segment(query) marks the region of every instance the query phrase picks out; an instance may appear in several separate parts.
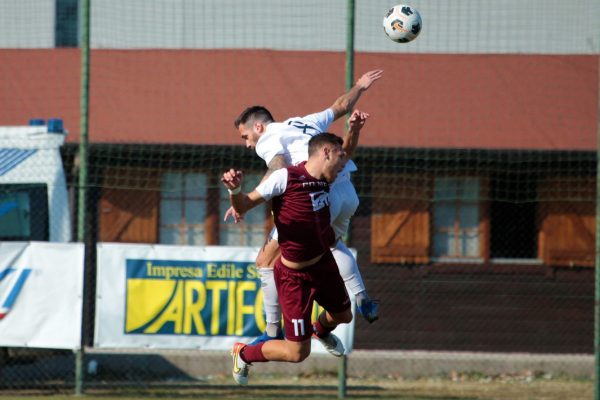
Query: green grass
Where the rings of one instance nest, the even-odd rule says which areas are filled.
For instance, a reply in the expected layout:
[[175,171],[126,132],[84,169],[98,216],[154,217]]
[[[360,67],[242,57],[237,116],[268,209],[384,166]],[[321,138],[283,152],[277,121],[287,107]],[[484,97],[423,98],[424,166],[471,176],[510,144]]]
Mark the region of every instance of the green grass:
[[[407,380],[396,378],[381,378],[349,379],[346,398],[355,400],[378,399],[412,400],[580,400],[593,398],[593,381],[584,379],[580,380],[542,376],[502,376],[492,377],[474,374],[449,377]],[[293,377],[292,378],[256,377],[250,386],[246,387],[235,386],[225,377],[216,378],[210,385],[200,386],[173,385],[169,388],[162,386],[104,387],[100,386],[87,388],[83,397],[75,397],[71,389],[63,389],[60,394],[40,391],[1,391],[0,400],[75,400],[80,398],[87,400],[146,400],[150,398],[164,400],[179,400],[189,398],[204,400],[244,399],[248,400],[319,399],[338,399],[337,382],[328,377]]]

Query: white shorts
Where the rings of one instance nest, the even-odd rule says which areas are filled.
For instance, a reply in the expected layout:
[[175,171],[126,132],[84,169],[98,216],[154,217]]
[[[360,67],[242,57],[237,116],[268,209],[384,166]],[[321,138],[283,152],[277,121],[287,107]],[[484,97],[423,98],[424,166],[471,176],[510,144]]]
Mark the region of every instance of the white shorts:
[[359,204],[359,199],[355,189],[352,183],[348,178],[343,180],[336,180],[331,186],[329,196],[330,204],[331,224],[335,234],[336,238],[340,238],[345,235],[349,227],[351,217],[353,216],[357,209]]

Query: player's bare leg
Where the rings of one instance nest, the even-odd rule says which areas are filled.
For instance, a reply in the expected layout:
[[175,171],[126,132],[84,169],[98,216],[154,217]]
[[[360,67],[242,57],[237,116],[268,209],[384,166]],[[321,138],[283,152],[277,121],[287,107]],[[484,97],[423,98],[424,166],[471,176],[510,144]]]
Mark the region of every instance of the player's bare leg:
[[[311,349],[311,343],[310,339],[299,341],[273,339],[252,344],[235,343],[231,352],[233,360],[233,365],[232,374],[236,382],[241,385],[248,385],[248,379],[249,369],[253,362],[282,361],[287,362],[298,363],[304,360],[310,355]],[[336,357],[342,356],[345,352],[343,344],[339,338],[331,333],[339,323],[349,323],[352,319],[352,314],[350,308],[346,310],[339,313],[331,313],[324,311],[319,315],[318,319],[313,326],[313,337],[320,341],[327,350]]]
[[352,321],[352,313],[350,307],[346,310],[338,313],[331,313],[325,310],[321,313],[313,325],[314,337],[322,344],[329,353],[337,357],[342,356],[345,352],[343,344],[339,338],[331,332],[340,324],[343,323],[348,323]]
[[285,340],[274,339],[265,342],[261,342],[257,344],[251,344],[235,343],[231,352],[233,360],[233,365],[232,374],[235,381],[241,385],[247,385],[248,381],[249,369],[253,362],[282,361],[296,363],[303,361],[309,356],[311,349],[311,343],[310,339],[298,342]]
[[269,341],[252,344],[235,343],[231,352],[233,360],[233,365],[232,374],[235,381],[241,385],[247,385],[250,365],[255,362],[280,361],[296,363],[303,361],[309,356],[311,349],[311,344],[310,339],[298,342],[278,339],[269,340]]
[[283,361],[295,363],[301,362],[309,356],[311,349],[311,344],[310,339],[298,342],[287,340],[272,340],[265,343],[262,348],[262,352],[266,359],[270,361]]

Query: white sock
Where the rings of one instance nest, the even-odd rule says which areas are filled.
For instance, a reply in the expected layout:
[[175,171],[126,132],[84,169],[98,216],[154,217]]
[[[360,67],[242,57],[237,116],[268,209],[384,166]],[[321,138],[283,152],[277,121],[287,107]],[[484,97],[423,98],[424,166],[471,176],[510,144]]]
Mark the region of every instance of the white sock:
[[273,325],[280,329],[281,323],[281,311],[278,300],[278,295],[274,278],[274,269],[267,267],[257,268],[261,281],[261,285],[263,293],[263,304],[267,325],[267,332],[270,336],[274,336],[278,333],[272,334],[268,331],[275,329],[270,325]]
[[344,281],[347,290],[355,296],[359,296],[362,292],[362,296],[368,297],[366,293],[366,288],[362,279],[356,260],[350,251],[341,240],[338,240],[334,248],[332,248],[332,253],[338,266],[339,272]]
[[356,304],[360,307],[363,303],[364,301],[369,300],[369,296],[367,295],[366,291],[363,291],[356,294],[355,293],[356,300]]

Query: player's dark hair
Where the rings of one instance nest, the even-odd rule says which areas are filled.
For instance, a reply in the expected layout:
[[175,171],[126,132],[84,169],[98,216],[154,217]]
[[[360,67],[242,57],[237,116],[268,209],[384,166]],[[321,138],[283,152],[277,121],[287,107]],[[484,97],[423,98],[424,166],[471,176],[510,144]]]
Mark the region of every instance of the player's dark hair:
[[274,122],[272,115],[269,110],[262,106],[255,105],[245,109],[234,122],[234,126],[238,129],[240,125],[245,125],[248,121],[252,120],[261,122],[266,123]]
[[329,144],[334,145],[338,145],[343,146],[343,139],[336,135],[332,133],[325,132],[316,135],[311,138],[308,143],[308,153],[309,157],[311,156],[321,148],[325,145]]

